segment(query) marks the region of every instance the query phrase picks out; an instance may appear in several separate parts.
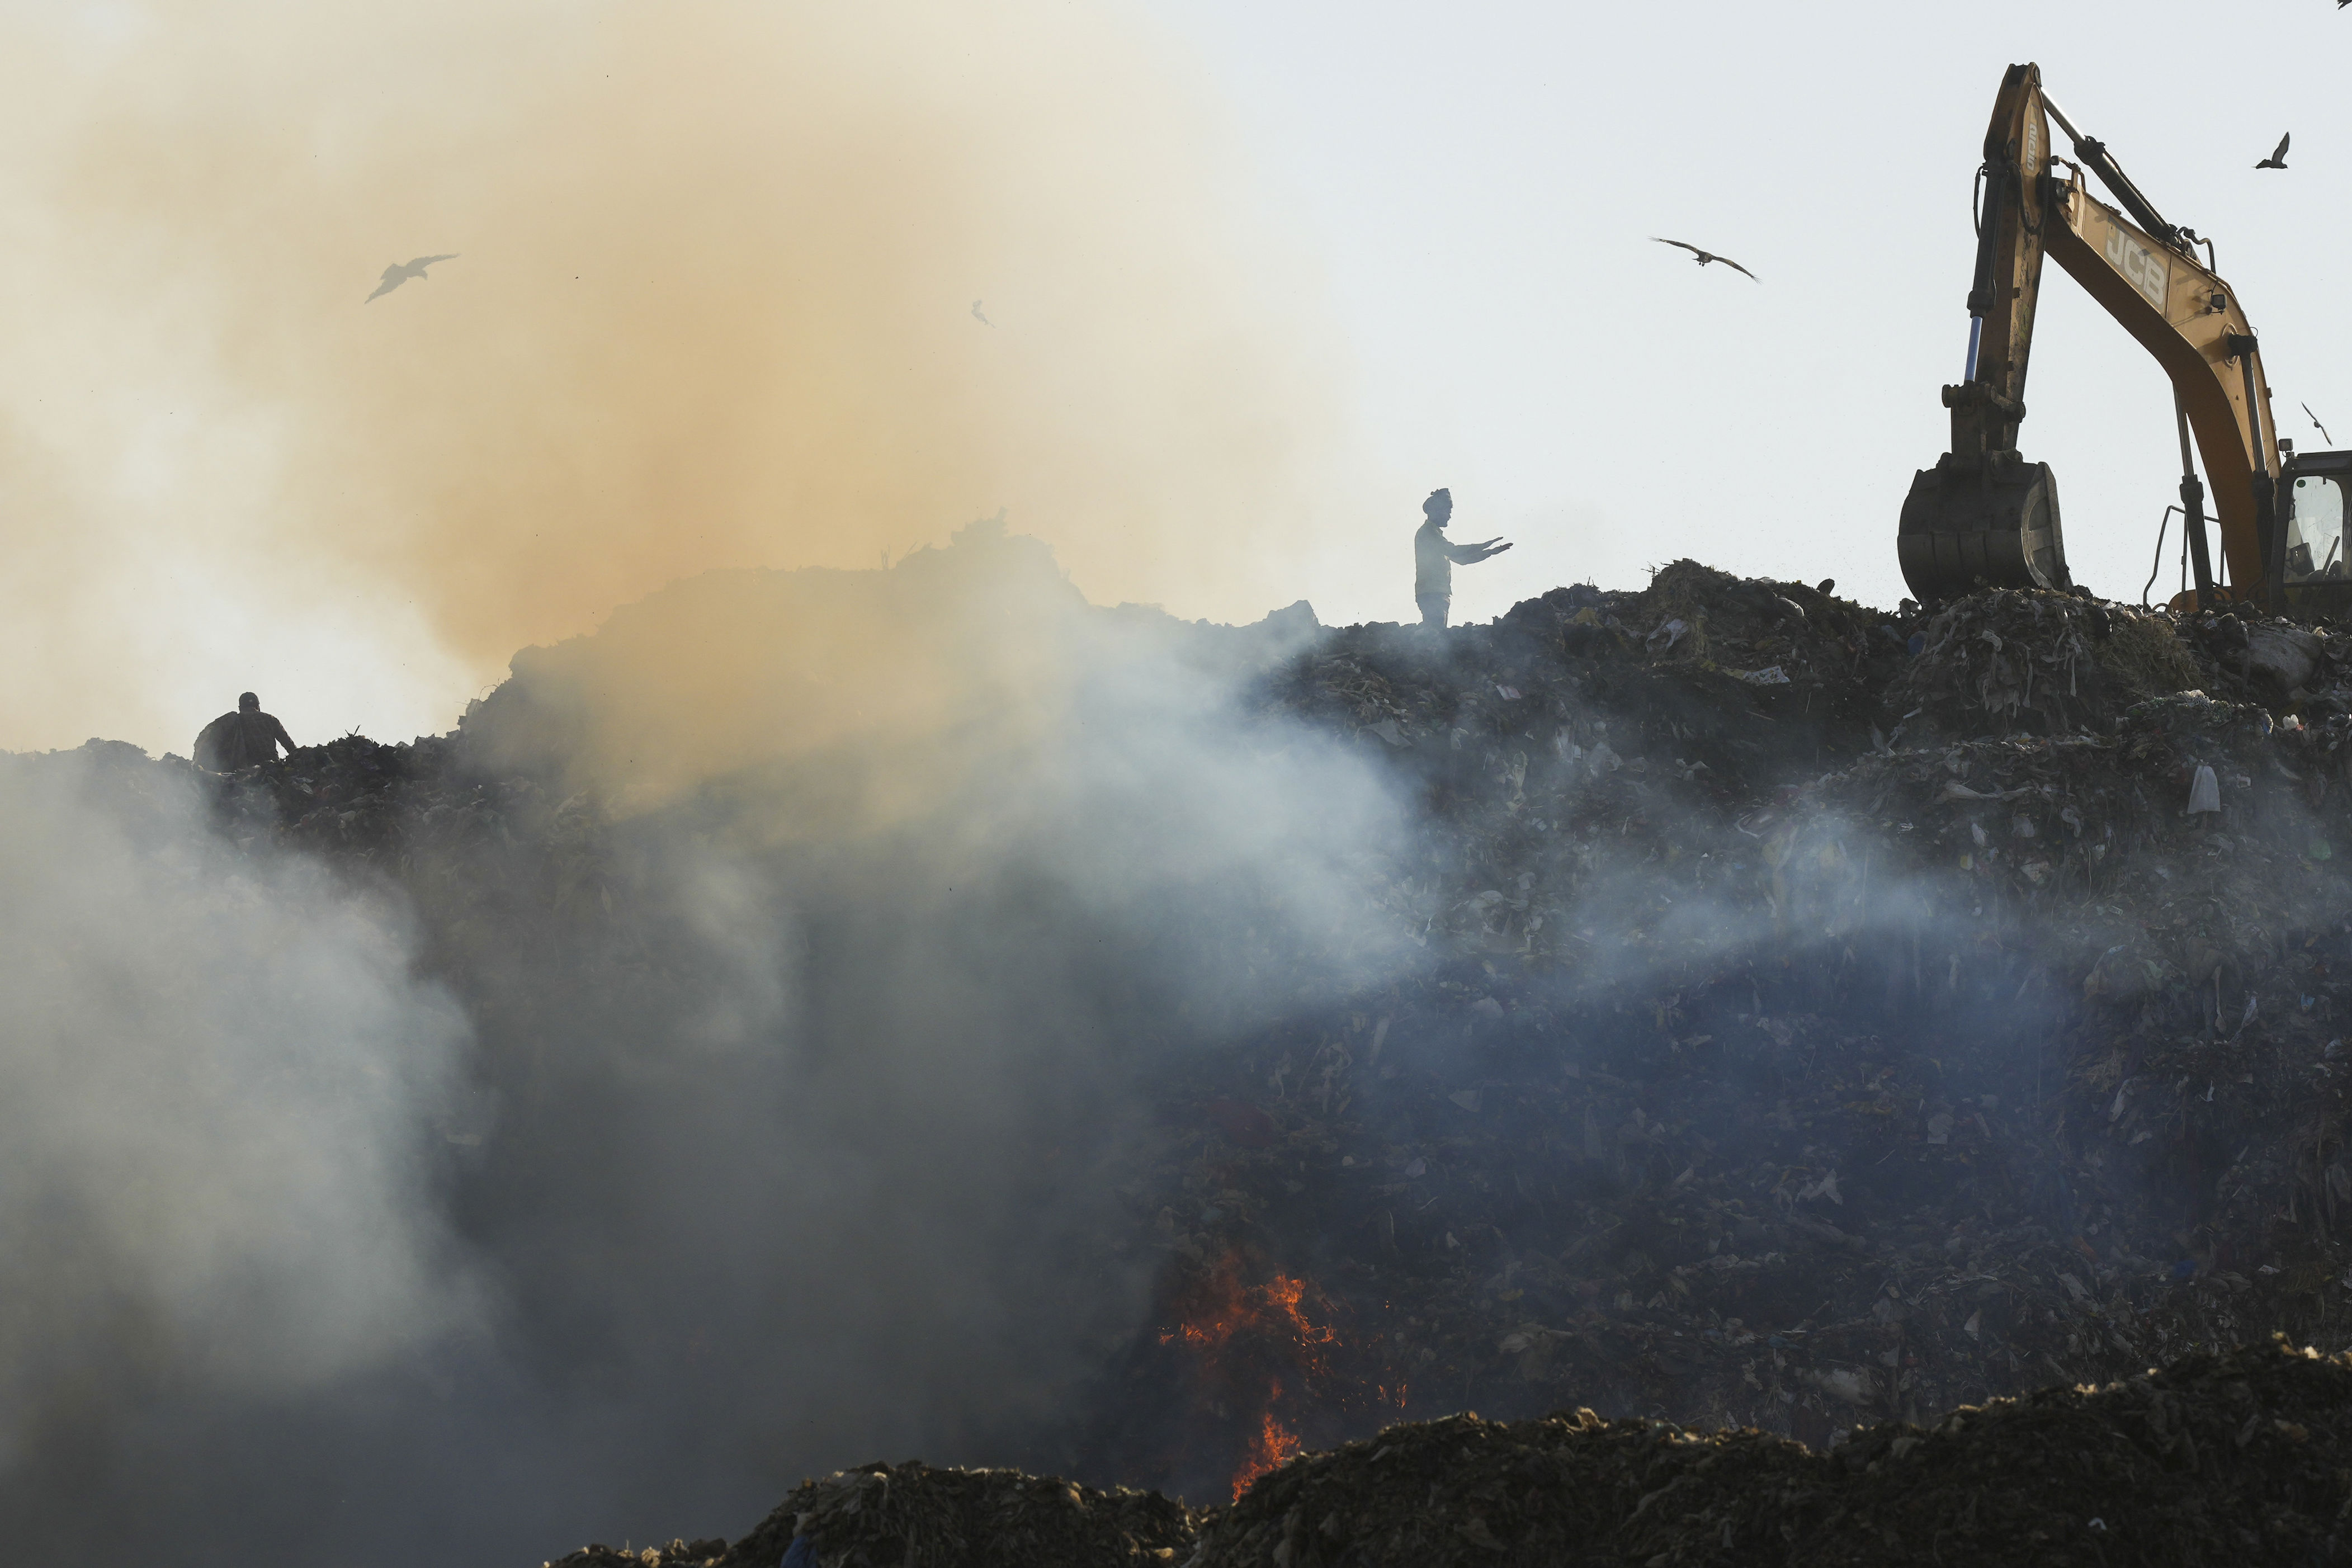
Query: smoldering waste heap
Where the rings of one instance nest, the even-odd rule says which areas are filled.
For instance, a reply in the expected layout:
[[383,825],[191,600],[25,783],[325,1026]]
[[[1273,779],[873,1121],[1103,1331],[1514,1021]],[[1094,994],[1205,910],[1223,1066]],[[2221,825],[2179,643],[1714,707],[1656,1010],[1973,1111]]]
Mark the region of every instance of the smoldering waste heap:
[[[1633,592],[1566,587],[1438,639],[1399,626],[1301,630],[1239,646],[1257,711],[1352,746],[1415,802],[1416,834],[1369,850],[1360,886],[1423,955],[1377,991],[1314,998],[1276,1025],[1157,1062],[1117,1165],[1087,1173],[1121,1201],[1102,1247],[1155,1258],[1154,1311],[1062,1428],[1018,1458],[1076,1479],[877,1463],[808,1482],[751,1534],[636,1552],[637,1562],[772,1563],[805,1522],[822,1563],[1866,1561],[2002,1542],[2019,1562],[2291,1561],[2336,1551],[2352,1490],[2344,1407],[2352,1168],[2345,1154],[2352,939],[2352,636],[2234,612],[2181,618],[2055,595],[1994,591],[1905,619],[1794,584],[1737,579],[1685,561]],[[409,892],[436,961],[466,994],[468,931],[489,921],[556,946],[614,921],[627,885],[602,806],[549,777],[489,768],[464,732],[398,748],[351,737],[232,781],[218,808],[233,838],[300,847]],[[92,752],[94,786],[134,797],[163,763]]]

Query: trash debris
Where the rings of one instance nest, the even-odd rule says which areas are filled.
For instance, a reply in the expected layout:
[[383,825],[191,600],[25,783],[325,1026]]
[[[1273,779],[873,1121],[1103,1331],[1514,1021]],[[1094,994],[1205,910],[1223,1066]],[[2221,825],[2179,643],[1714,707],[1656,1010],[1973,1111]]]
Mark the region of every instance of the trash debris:
[[[709,1538],[691,1541],[674,1539],[667,1544],[638,1549],[614,1548],[601,1543],[592,1544],[541,1564],[541,1568],[730,1568],[751,1560],[742,1553],[729,1554],[729,1543],[722,1539]],[[780,1545],[773,1560],[780,1563],[787,1562],[784,1546]],[[800,1563],[790,1563],[790,1568],[807,1568],[807,1552]]]
[[[2352,1128],[2346,1088],[2322,1057],[2352,981],[2352,889],[2309,848],[2352,784],[2352,719],[2310,696],[2299,727],[2267,727],[2264,686],[2230,665],[2224,633],[2070,596],[1988,592],[1941,608],[1919,658],[1800,584],[1803,624],[1718,574],[1678,562],[1642,593],[1528,601],[1491,627],[1463,628],[1443,664],[1370,628],[1337,629],[1269,686],[1286,710],[1349,721],[1326,692],[1372,685],[1453,741],[1392,755],[1433,805],[1420,863],[1391,862],[1383,895],[1426,930],[1433,968],[1349,1013],[1297,1017],[1234,1056],[1361,1049],[1360,1015],[1391,1020],[1380,1072],[1356,1076],[1344,1114],[1281,1096],[1265,1102],[1288,1131],[1283,1150],[1171,1149],[1181,1182],[1260,1192],[1248,1222],[1194,1238],[1206,1259],[1242,1248],[1313,1270],[1344,1325],[1330,1405],[1294,1415],[1311,1442],[1360,1433],[1337,1389],[1405,1385],[1408,1415],[1477,1406],[1510,1417],[1571,1405],[1778,1432],[1819,1447],[1859,1414],[1927,1421],[1974,1398],[2113,1376],[2273,1326],[2337,1349],[2338,1226],[2318,1151]],[[1090,1435],[1105,1475],[1192,1488],[1109,1419]],[[2227,837],[2176,814],[2202,764],[2234,793]],[[1116,1386],[1192,1397],[1155,1350]],[[1732,666],[1761,642],[1792,680],[1786,688],[1736,681]],[[1601,632],[1679,619],[1690,629],[1671,648]],[[2290,1194],[2303,1230],[2267,1277]],[[1422,1141],[1446,1157],[1390,1193]],[[1481,1113],[1463,1115],[1464,1068],[1475,1059]],[[1510,1033],[1464,1031],[1503,1001]],[[1507,712],[1486,699],[1498,683],[1529,694]],[[2273,1029],[2279,1054],[2243,1052],[2256,1027]]]
[[[1255,1480],[1230,1507],[1192,1510],[1154,1493],[1097,1490],[1052,1478],[877,1464],[804,1483],[741,1541],[680,1542],[638,1553],[591,1546],[544,1568],[771,1568],[797,1537],[818,1568],[919,1564],[1078,1568],[1333,1568],[1341,1563],[1411,1563],[1446,1568],[1494,1563],[1871,1564],[1937,1551],[1974,1560],[2011,1560],[2023,1542],[2046,1544],[2050,1562],[2096,1534],[2149,1564],[2326,1561],[2336,1552],[2345,1466],[2352,1459],[2352,1357],[2319,1357],[2283,1340],[2221,1353],[2200,1352],[2099,1387],[2063,1385],[1956,1408],[1929,1426],[1885,1420],[1843,1428],[1818,1449],[1753,1430],[1694,1429],[1643,1416],[1606,1420],[1587,1408],[1509,1423],[1466,1414],[1393,1426],[1327,1451],[1297,1455]],[[1504,1338],[1499,1354],[1534,1354],[1533,1335]]]
[[1048,1563],[1076,1568],[1141,1568],[1172,1562],[1195,1545],[1199,1513],[1159,1494],[1125,1489],[1099,1489],[1013,1470],[940,1468],[912,1460],[896,1467],[877,1462],[803,1483],[758,1525],[735,1542],[709,1539],[635,1552],[592,1545],[541,1568],[775,1568],[796,1540],[805,1541],[814,1568],[881,1568],[893,1564],[937,1564],[968,1568],[1029,1568]]
[[2200,763],[2197,766],[2184,815],[2217,814],[2221,809],[2217,775],[2210,766]]
[[[1279,1134],[1254,1146],[1199,1120],[1138,1152],[1137,1214],[1219,1215],[1171,1233],[1162,1296],[1223,1268],[1312,1277],[1332,1339],[1270,1408],[1237,1406],[1160,1323],[1106,1373],[1107,1400],[1076,1440],[1087,1479],[1149,1483],[1220,1503],[1272,1415],[1306,1448],[1343,1452],[1393,1420],[1479,1407],[1508,1423],[1565,1406],[1791,1438],[1822,1456],[1857,1422],[1934,1424],[1989,1399],[2123,1377],[2275,1327],[2336,1350],[2352,1255],[2336,1238],[2352,1174],[2327,1174],[2352,1104],[2326,1048],[2352,997],[2352,889],[2309,848],[2339,825],[2352,782],[2352,692],[2325,647],[2295,727],[2268,724],[2271,692],[2215,628],[2105,605],[2105,636],[2078,599],[2003,592],[1942,607],[1915,660],[1875,616],[1791,584],[1761,595],[1709,569],[1677,562],[1640,593],[1534,599],[1438,652],[1376,626],[1329,630],[1265,683],[1270,706],[1347,733],[1371,706],[1411,742],[1374,752],[1429,803],[1425,841],[1378,867],[1371,887],[1428,941],[1429,968],[1334,1012],[1308,1011],[1201,1061],[1192,1092],[1257,1105]],[[2233,793],[2227,838],[2177,811],[2203,765]],[[1513,1541],[1507,1512],[1448,1524],[1466,1561]],[[2100,1499],[2064,1520],[2139,1518]],[[1737,679],[1757,665],[1780,667],[1787,686]]]
[[1808,1184],[1800,1189],[1796,1195],[1799,1202],[1808,1202],[1819,1198],[1825,1198],[1832,1203],[1843,1205],[1843,1200],[1838,1189],[1837,1173],[1832,1170],[1815,1181]]
[[2137,700],[2160,696],[2203,683],[2200,664],[2168,616],[2044,590],[1996,590],[1972,595],[1940,610],[1918,635],[1915,661],[1887,689],[1884,705],[1891,713],[1915,710],[1943,737],[1955,740],[2006,733],[2029,725],[2040,733],[2063,733]]
[[2093,1533],[2115,1539],[2138,1563],[2183,1565],[2229,1561],[2322,1561],[2336,1550],[2343,1483],[2333,1468],[2352,1453],[2352,1361],[2315,1357],[2283,1342],[2220,1354],[2200,1354],[2097,1388],[2063,1387],[1957,1409],[1928,1427],[1885,1421],[1853,1429],[1826,1453],[1748,1431],[1695,1431],[1651,1419],[1602,1420],[1588,1409],[1511,1424],[1463,1415],[1389,1430],[1328,1453],[1305,1456],[1262,1479],[1234,1507],[1203,1517],[1194,1568],[1310,1568],[1342,1563],[1874,1563],[1929,1556],[2056,1562]]
[[[2177,616],[2007,589],[1896,615],[1677,561],[1634,591],[1560,588],[1439,638],[1397,625],[1299,628],[1246,676],[1243,700],[1271,738],[1339,744],[1415,810],[1413,833],[1366,847],[1349,884],[1412,953],[1349,990],[1293,983],[1260,927],[1219,933],[1236,970],[1263,965],[1278,1005],[1231,1029],[1150,1018],[1183,1048],[1135,1056],[1137,1119],[1088,1183],[1109,1197],[1094,1256],[1148,1259],[1149,1293],[1044,1451],[1087,1485],[1138,1484],[1223,1508],[1238,1473],[1282,1457],[1209,1531],[1212,1562],[1319,1563],[1396,1529],[1440,1563],[1542,1540],[1517,1489],[1428,1497],[1460,1449],[1567,1466],[1563,1454],[1726,1456],[1707,1475],[1827,1476],[1865,1455],[1855,1499],[1941,1463],[1994,1422],[2030,1455],[2112,1411],[2130,1444],[2165,1445],[2171,1492],[2084,1489],[2042,1507],[2037,1475],[1990,1487],[1967,1527],[2100,1532],[2110,1549],[2172,1526],[2224,1560],[2277,1554],[2199,1534],[2228,1518],[2303,1520],[2261,1490],[2260,1457],[2336,1452],[2336,1421],[2293,1391],[2341,1367],[2228,1349],[2277,1330],[2330,1354],[2352,1342],[2351,883],[2327,846],[2352,832],[2352,637],[2240,612]],[[352,736],[205,785],[229,841],[298,851],[410,900],[437,980],[470,1006],[494,982],[468,967],[474,931],[520,921],[564,962],[637,909],[603,802],[488,743],[520,700],[502,688],[452,737],[389,747]],[[1615,1481],[1595,1482],[1583,1528],[1687,1562],[1754,1560],[1748,1523],[1770,1519],[1866,1545],[1858,1523],[1759,1492],[1733,1509],[1702,1481],[1617,1521]],[[1407,1458],[1427,1477],[1312,1516],[1259,1508],[1294,1475],[1369,1476]],[[1263,1320],[1212,1361],[1183,1310],[1215,1286]],[[89,750],[92,787],[134,800],[189,766]],[[641,941],[599,982],[651,1013],[678,994]],[[905,1496],[1013,1498],[1013,1482],[950,1482],[932,1470]],[[2234,1379],[2308,1440],[2223,1412]],[[1494,1418],[1377,1455],[1383,1428],[1432,1432],[1473,1407]],[[1885,1516],[1916,1555],[1935,1531]]]

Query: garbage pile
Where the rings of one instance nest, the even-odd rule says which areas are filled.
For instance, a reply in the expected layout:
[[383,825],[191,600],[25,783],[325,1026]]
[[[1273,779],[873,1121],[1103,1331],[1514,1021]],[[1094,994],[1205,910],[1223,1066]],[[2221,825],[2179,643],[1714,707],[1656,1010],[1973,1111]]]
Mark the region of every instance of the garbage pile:
[[[1738,687],[1657,626],[1740,624],[1703,599],[1720,576],[1685,566],[1658,575],[1684,596],[1672,617],[1639,595],[1566,590],[1436,647],[1376,627],[1335,632],[1270,686],[1273,700],[1345,729],[1411,782],[1425,806],[1425,835],[1390,858],[1378,896],[1429,945],[1420,974],[1238,1047],[1162,1094],[1171,1113],[1130,1203],[1169,1257],[1161,1322],[1110,1375],[1091,1442],[1118,1472],[1206,1498],[1245,1472],[1268,1422],[1306,1448],[1360,1435],[1372,1412],[1535,1414],[1570,1403],[1706,1427],[1750,1426],[1818,1444],[1857,1417],[1915,1419],[2049,1383],[2105,1379],[2278,1329],[2336,1349],[2348,1290],[2343,965],[2352,959],[2352,890],[2339,872],[2351,729],[2334,710],[2333,637],[2294,688],[2216,665],[2236,616],[2188,626],[2056,595],[1977,595],[1933,617],[1916,657],[1891,621],[1872,645],[1865,613],[1809,600],[1779,683]],[[1227,1404],[1235,1373],[1188,1351],[1182,1300],[1233,1269],[1312,1281],[1332,1343],[1301,1376],[1297,1338],[1261,1349],[1263,1408],[1237,1412],[1216,1465],[1194,1434],[1171,1453],[1160,1410]],[[2006,674],[1927,649],[2005,626]],[[2186,674],[2264,704],[2182,690],[2109,707]],[[1934,743],[1888,732],[1924,705],[1937,721]]]
[[2268,620],[2243,604],[2184,618],[2050,592],[1996,589],[1945,605],[1916,633],[1916,655],[1885,692],[1891,740],[1908,734],[1914,742],[2102,729],[2130,703],[2196,689],[2224,700],[2323,716],[2342,710],[2341,701],[2326,696],[2352,672],[2352,639],[2284,621]]
[[1270,703],[1418,760],[1441,809],[1457,788],[1448,759],[1470,748],[1473,759],[1513,768],[1515,761],[1483,757],[1487,744],[1540,734],[1562,760],[1591,773],[1665,764],[1645,752],[1661,743],[1685,772],[1703,763],[1719,787],[1734,790],[1785,766],[1852,752],[1866,743],[1880,692],[1908,657],[1894,626],[1864,608],[1802,585],[1739,579],[1691,562],[1675,562],[1636,594],[1572,585],[1522,603],[1490,626],[1461,627],[1435,644],[1412,628],[1381,624],[1331,630],[1267,684]]
[[2063,733],[2098,723],[2133,701],[2203,686],[2207,676],[2167,616],[2047,591],[1997,590],[1973,595],[1942,609],[1919,630],[1917,654],[1887,689],[1885,700],[1895,736],[1967,738],[2018,732]]
[[772,1568],[798,1538],[821,1568],[1030,1568],[1040,1563],[1082,1568],[1153,1568],[1181,1561],[1195,1546],[1199,1515],[1159,1493],[1119,1488],[1099,1490],[1058,1479],[1029,1476],[1014,1470],[942,1468],[910,1461],[895,1467],[878,1462],[804,1482],[753,1530],[734,1542],[709,1539],[633,1552],[592,1544],[542,1568]]
[[1693,1430],[1651,1418],[1604,1419],[1587,1407],[1511,1423],[1462,1414],[1407,1424],[1284,1464],[1224,1509],[1190,1510],[1154,1493],[1102,1493],[1055,1479],[875,1464],[803,1484],[750,1535],[632,1550],[590,1545],[542,1568],[772,1568],[800,1540],[811,1568],[1126,1568],[1163,1563],[1192,1568],[1325,1568],[1379,1563],[1516,1565],[1872,1564],[1924,1554],[2045,1564],[2333,1561],[2345,1548],[2352,1494],[2352,1359],[2295,1349],[2283,1339],[2216,1354],[2200,1352],[2100,1387],[2060,1386],[1953,1410],[1930,1426],[1885,1421],[1839,1430],[1821,1450],[1753,1430]]
[[[717,1537],[689,1542],[675,1538],[667,1543],[640,1548],[593,1543],[542,1564],[541,1568],[732,1568],[727,1542]],[[781,1549],[764,1559],[771,1563],[781,1557]],[[737,1558],[732,1562],[750,1562],[749,1558]]]
[[1591,1410],[1509,1424],[1465,1415],[1405,1426],[1286,1466],[1206,1522],[1192,1568],[1335,1568],[1341,1563],[1486,1564],[1870,1564],[1913,1560],[2158,1564],[2332,1562],[2344,1549],[2352,1503],[2352,1363],[2281,1343],[2181,1361],[2098,1389],[2062,1387],[1953,1411],[1931,1427],[1885,1422],[1853,1430],[1823,1453],[1751,1431],[1692,1432],[1663,1422],[1598,1419]]
[[[2352,1344],[2352,637],[2236,610],[2180,617],[2055,595],[1989,590],[1925,613],[1871,611],[1821,585],[1748,580],[1678,561],[1637,591],[1557,588],[1483,627],[1318,626],[1302,608],[1264,637],[1202,644],[1201,668],[1253,669],[1246,700],[1268,735],[1337,740],[1412,803],[1412,829],[1350,870],[1411,961],[1337,1001],[1318,987],[1273,1023],[1138,1058],[1147,1117],[1083,1178],[1108,1194],[1092,1255],[1153,1258],[1151,1309],[1066,1423],[1018,1458],[1085,1485],[1011,1472],[871,1466],[803,1487],[755,1536],[772,1563],[805,1512],[834,1563],[947,1562],[1024,1541],[1033,1560],[1119,1562],[1190,1550],[1188,1503],[1225,1508],[1202,1536],[1211,1561],[1333,1562],[1390,1536],[1412,1504],[1452,1521],[1410,1551],[1521,1559],[1613,1529],[1639,1561],[1752,1561],[1786,1526],[1852,1561],[1892,1528],[1911,1551],[2044,1530],[2050,1560],[2185,1561],[2132,1531],[2229,1546],[2230,1506],[2274,1483],[2260,1518],[2333,1521],[2336,1426],[2305,1412],[2342,1363],[2231,1350],[2279,1331],[2329,1355]],[[456,737],[384,747],[355,735],[206,785],[222,833],[257,853],[293,846],[406,896],[428,964],[479,1019],[516,1104],[565,1016],[660,1019],[690,1006],[702,982],[632,868],[629,835],[562,768],[483,745],[480,722]],[[2026,1479],[1892,1493],[1901,1478],[1990,1476],[1996,1431],[2033,1466],[2155,1444],[2102,1530],[1997,1511],[2037,1505]],[[748,1546],[681,1541],[637,1562],[749,1563]],[[95,777],[133,796],[168,768],[108,753]],[[1414,1484],[1371,1496],[1379,1432]],[[1591,1515],[1554,1540],[1528,1492]],[[1229,933],[1238,962],[1286,963],[1258,930]],[[1654,1465],[1694,1479],[1643,1510]],[[1464,1448],[1505,1468],[1449,1480]],[[1582,1466],[1580,1501],[1554,1498],[1562,1466]]]

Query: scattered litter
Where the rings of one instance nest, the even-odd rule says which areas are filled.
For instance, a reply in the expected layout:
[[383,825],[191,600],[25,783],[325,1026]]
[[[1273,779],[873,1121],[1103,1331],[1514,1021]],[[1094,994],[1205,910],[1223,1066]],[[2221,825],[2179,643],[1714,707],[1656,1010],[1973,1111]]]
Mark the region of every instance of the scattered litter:
[[2211,766],[2200,763],[2197,766],[2185,811],[2186,816],[2218,813],[2221,807],[2216,773]]
[[1306,1563],[1405,1563],[1446,1568],[1501,1563],[1878,1563],[1923,1560],[2028,1561],[2020,1542],[2048,1542],[2030,1560],[2057,1562],[2062,1541],[2117,1532],[2107,1519],[2129,1519],[2138,1563],[2320,1562],[2332,1553],[2343,1487],[2339,1469],[2352,1455],[2352,1367],[2344,1357],[2315,1359],[2282,1342],[2221,1355],[2199,1354],[2100,1388],[2053,1387],[2021,1399],[1960,1407],[1928,1427],[1881,1420],[1828,1434],[1817,1451],[1749,1429],[1683,1429],[1654,1419],[1603,1419],[1583,1407],[1545,1418],[1500,1423],[1465,1415],[1387,1429],[1375,1445],[1364,1441],[1299,1458],[1262,1478],[1229,1509],[1202,1516],[1190,1568],[1284,1568]]
[[[2339,1363],[2226,1349],[2278,1329],[2327,1352],[2345,1344],[2352,1084],[2341,1041],[2352,1006],[2352,887],[2324,847],[2352,826],[2352,684],[2336,637],[2279,639],[2257,666],[2218,616],[2174,618],[2058,595],[1993,590],[1900,617],[1677,562],[1636,593],[1559,589],[1439,642],[1383,626],[1325,630],[1258,677],[1250,701],[1344,741],[1413,824],[1330,873],[1334,936],[1301,959],[1245,921],[1213,934],[1255,988],[1216,1019],[1156,1014],[1137,1121],[1056,1150],[1054,1180],[1102,1211],[1089,1256],[1143,1262],[1159,1319],[1115,1357],[1067,1437],[1079,1474],[1147,1481],[1220,1506],[1270,1417],[1324,1454],[1275,1468],[1213,1524],[1201,1566],[1273,1561],[1307,1474],[1347,1476],[1346,1439],[1390,1425],[1393,1484],[1301,1513],[1285,1563],[1316,1568],[1362,1541],[1383,1561],[1545,1560],[1523,1487],[1475,1498],[1486,1454],[1559,1466],[1589,1538],[1701,1561],[1756,1560],[1745,1531],[1766,1516],[1834,1545],[1831,1510],[1990,1462],[1989,1426],[2009,1434],[2021,1479],[1985,1489],[1971,1550],[2100,1517],[2128,1544],[2174,1532],[2213,1560],[2298,1561],[2300,1505],[2260,1489],[2297,1474],[2342,1502]],[[231,842],[289,846],[413,900],[427,952],[458,952],[487,920],[593,933],[622,953],[648,1016],[679,994],[600,804],[546,777],[484,771],[462,734],[394,748],[352,737],[216,784],[215,814]],[[1265,1354],[1281,1398],[1187,1350],[1175,1307],[1219,1279],[1300,1289]],[[1014,1505],[1027,1479],[967,1483],[909,1465],[889,1473],[927,1521]],[[2033,1455],[2095,1453],[2088,1434],[2122,1431],[2151,1480],[2072,1479],[2068,1499],[2041,1487]],[[1653,1491],[1586,1451],[1723,1459],[1625,1524]],[[2284,1543],[2207,1540],[2213,1521],[2277,1517]],[[1706,1489],[1782,1468],[1803,1501]],[[2277,672],[2308,654],[2294,725],[2273,721]],[[1927,1555],[1936,1528],[1885,1504],[1906,1553]],[[1132,1535],[1181,1563],[1196,1547],[1166,1519]],[[1074,1535],[1028,1538],[1038,1561],[1094,1561]],[[2259,1385],[2263,1426],[2228,1412],[2232,1382]],[[1534,1418],[1582,1406],[1611,1417],[1566,1432]],[[110,790],[178,765],[110,762]],[[842,1497],[879,1497],[877,1467],[835,1483]],[[1074,1515],[1107,1520],[1123,1507],[1082,1493]],[[1465,1406],[1507,1419],[1435,1430]],[[2333,1405],[2292,1391],[2325,1378]]]
[[794,1548],[815,1568],[853,1568],[887,1563],[957,1565],[961,1568],[1027,1568],[1048,1563],[1076,1568],[1134,1568],[1172,1562],[1195,1547],[1202,1513],[1155,1492],[1122,1488],[1102,1489],[1010,1469],[943,1469],[912,1460],[897,1466],[877,1463],[804,1482],[739,1541],[705,1540],[635,1552],[593,1545],[548,1563],[544,1568],[774,1568]]

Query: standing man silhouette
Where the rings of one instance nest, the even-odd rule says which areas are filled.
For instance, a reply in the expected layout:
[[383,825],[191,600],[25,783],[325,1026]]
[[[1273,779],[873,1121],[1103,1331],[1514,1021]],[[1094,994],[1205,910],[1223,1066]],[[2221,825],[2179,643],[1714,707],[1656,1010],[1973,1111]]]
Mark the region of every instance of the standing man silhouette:
[[1451,490],[1442,488],[1433,491],[1423,503],[1425,521],[1414,538],[1415,595],[1424,628],[1444,629],[1450,613],[1452,565],[1475,563],[1513,547],[1497,538],[1476,544],[1455,544],[1444,536],[1452,514]]

